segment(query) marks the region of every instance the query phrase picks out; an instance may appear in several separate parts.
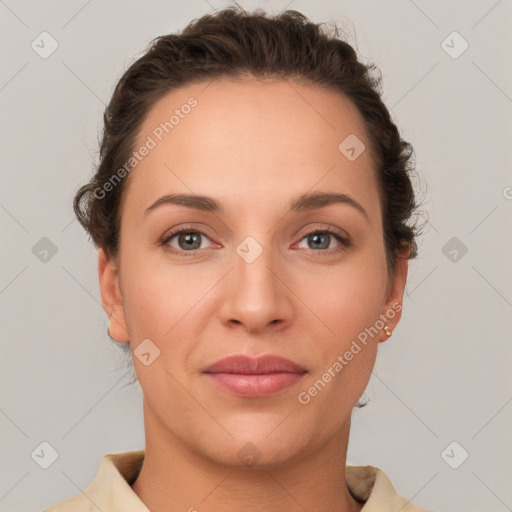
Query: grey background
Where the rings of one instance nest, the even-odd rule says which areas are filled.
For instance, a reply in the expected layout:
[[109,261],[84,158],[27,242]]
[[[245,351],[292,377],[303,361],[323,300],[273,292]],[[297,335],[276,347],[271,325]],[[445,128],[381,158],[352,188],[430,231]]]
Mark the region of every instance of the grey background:
[[[512,436],[511,318],[512,292],[510,268],[512,203],[511,146],[512,80],[511,63],[512,5],[511,0],[459,1],[277,1],[239,2],[244,8],[265,7],[272,13],[287,7],[301,11],[316,21],[335,20],[348,34],[363,60],[377,63],[384,75],[384,98],[405,138],[414,144],[419,177],[416,184],[427,222],[418,260],[411,262],[403,319],[390,340],[381,345],[375,371],[367,390],[371,403],[354,413],[348,460],[352,464],[370,464],[384,469],[400,494],[421,506],[438,511],[512,511]],[[73,215],[71,203],[74,192],[92,173],[104,106],[126,65],[142,53],[152,37],[183,28],[192,18],[230,4],[222,1],[26,1],[0,0],[1,44],[0,94],[1,166],[0,214],[2,245],[0,288],[2,351],[0,360],[2,441],[0,505],[1,511],[38,511],[82,491],[93,478],[104,453],[144,448],[140,386],[123,386],[128,380],[124,361],[106,337],[107,318],[101,307],[96,267],[97,253]],[[42,31],[48,31],[60,46],[45,60],[30,47]],[[456,30],[470,45],[457,59],[447,54],[441,43]],[[46,440],[59,454],[49,469],[43,469],[31,455]],[[49,238],[58,251],[41,262],[42,237]],[[452,38],[445,42],[458,52],[461,41]],[[462,460],[463,449],[470,455],[457,469],[451,468]],[[443,453],[453,440],[459,444]]]

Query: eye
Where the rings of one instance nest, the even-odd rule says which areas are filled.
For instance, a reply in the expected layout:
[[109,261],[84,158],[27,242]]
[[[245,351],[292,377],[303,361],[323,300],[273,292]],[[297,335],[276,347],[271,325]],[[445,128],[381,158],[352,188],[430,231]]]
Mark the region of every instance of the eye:
[[181,253],[186,252],[193,253],[198,250],[208,248],[210,244],[203,245],[202,237],[208,240],[210,239],[205,234],[200,231],[188,228],[181,228],[165,235],[160,244],[164,246],[173,252]]
[[[205,233],[189,227],[182,227],[164,235],[160,243],[168,251],[184,256],[196,254],[197,251],[207,249],[211,247],[211,241]],[[343,251],[350,247],[351,243],[349,239],[342,236],[330,228],[324,228],[315,230],[308,233],[302,238],[297,247],[319,254],[330,254]],[[336,242],[338,244],[333,247]],[[303,246],[304,242],[306,247]]]
[[[301,244],[304,240],[308,247],[305,247],[298,245],[298,247],[303,248],[317,252],[338,252],[344,250],[351,245],[348,239],[335,232],[330,229],[323,229],[321,230],[316,230],[306,234],[301,241]],[[331,242],[338,242],[338,246],[331,247]]]

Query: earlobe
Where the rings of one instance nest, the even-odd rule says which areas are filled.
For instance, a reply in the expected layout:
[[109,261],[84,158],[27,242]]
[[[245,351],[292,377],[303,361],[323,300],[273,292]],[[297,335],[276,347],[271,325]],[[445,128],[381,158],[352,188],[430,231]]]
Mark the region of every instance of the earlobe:
[[403,297],[408,271],[408,259],[409,249],[400,252],[395,265],[395,272],[388,293],[383,314],[387,319],[386,325],[382,332],[380,341],[384,341],[388,339],[400,321],[402,311]]
[[129,342],[129,335],[127,327],[119,282],[119,273],[115,264],[104,249],[100,247],[98,255],[98,267],[99,283],[102,303],[103,307],[109,318],[109,325],[108,330],[111,337],[119,342]]

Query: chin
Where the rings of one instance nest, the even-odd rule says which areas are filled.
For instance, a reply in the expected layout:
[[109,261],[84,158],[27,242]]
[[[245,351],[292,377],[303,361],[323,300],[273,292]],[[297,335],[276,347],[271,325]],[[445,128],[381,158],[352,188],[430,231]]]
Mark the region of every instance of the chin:
[[236,435],[232,438],[224,434],[221,439],[203,438],[195,446],[213,462],[234,469],[240,469],[261,470],[278,468],[286,465],[303,456],[312,449],[311,443],[304,439],[304,432],[293,433],[285,429],[274,428],[274,432],[267,429],[255,429],[235,432],[243,432],[243,434]]

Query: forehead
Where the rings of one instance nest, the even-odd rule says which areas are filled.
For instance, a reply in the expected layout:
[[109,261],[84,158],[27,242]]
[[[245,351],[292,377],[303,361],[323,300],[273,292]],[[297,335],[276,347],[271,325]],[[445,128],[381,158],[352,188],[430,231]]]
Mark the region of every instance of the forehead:
[[[141,210],[160,195],[174,191],[192,192],[217,197],[222,203],[237,200],[244,202],[276,199],[271,190],[280,189],[280,197],[297,195],[315,188],[350,192],[366,202],[369,210],[378,198],[373,162],[363,118],[353,103],[340,93],[318,86],[306,85],[288,81],[224,80],[217,82],[197,82],[171,91],[153,105],[139,130],[135,148],[152,147],[130,173],[123,203],[127,198]],[[366,148],[355,160],[347,158],[345,140],[357,149]]]

